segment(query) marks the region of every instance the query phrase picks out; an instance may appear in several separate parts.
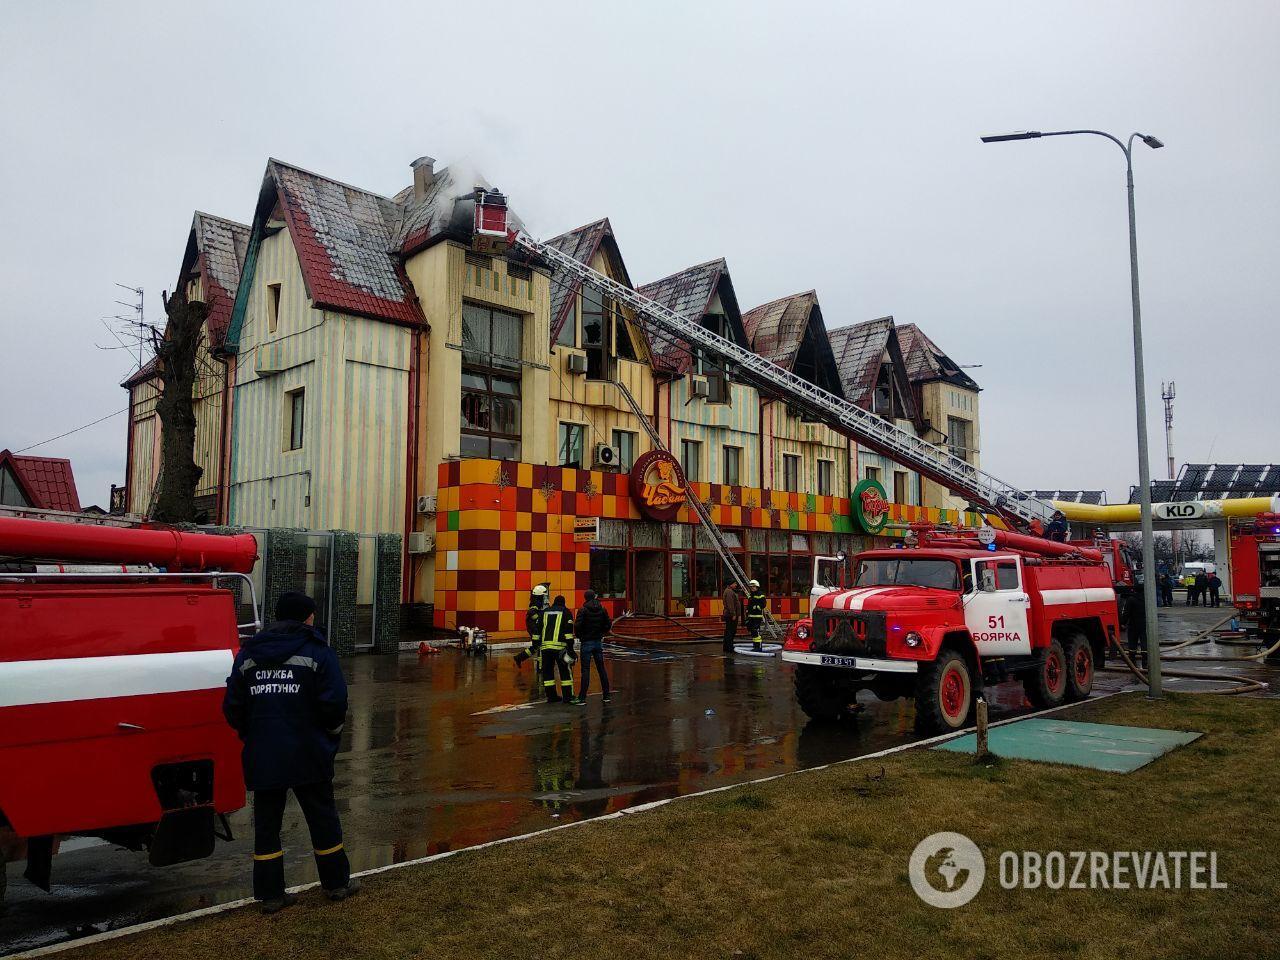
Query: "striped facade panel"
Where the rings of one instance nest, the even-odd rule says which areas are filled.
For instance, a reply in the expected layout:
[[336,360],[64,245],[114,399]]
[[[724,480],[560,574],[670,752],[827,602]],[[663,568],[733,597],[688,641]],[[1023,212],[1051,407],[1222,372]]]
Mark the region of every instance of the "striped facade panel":
[[195,492],[197,497],[217,495],[220,477],[223,423],[223,388],[226,372],[224,364],[212,357],[202,343],[196,359],[197,377],[193,392],[193,410],[196,420],[196,427],[193,460],[203,470]]
[[724,483],[724,446],[733,446],[741,449],[738,485],[756,485],[760,476],[759,442],[760,408],[757,391],[751,387],[739,384],[731,384],[731,400],[729,404],[711,403],[703,398],[691,396],[691,377],[683,376],[664,386],[660,398],[659,421],[665,421],[663,433],[669,449],[679,458],[684,440],[701,443],[701,476],[688,478],[699,482]]
[[329,376],[341,376],[337,389],[325,390],[330,403],[326,409],[315,411],[312,422],[333,436],[337,458],[318,475],[321,501],[326,505],[324,528],[376,533],[404,532],[408,375],[411,334],[408,329],[373,320],[333,317],[333,321],[346,324],[345,351],[322,368]]
[[786,404],[771,400],[764,407],[763,415],[766,429],[763,454],[765,471],[763,487],[782,490],[784,482],[784,455],[800,456],[799,491],[818,492],[818,461],[832,462],[832,496],[849,497],[848,478],[849,442],[841,435],[823,424],[808,422],[788,414]]
[[[637,433],[636,450],[637,457],[651,448],[650,440],[632,409],[611,382],[587,380],[582,374],[568,374],[565,364],[571,349],[561,346],[550,359],[554,373],[550,380],[552,417],[556,422],[550,437],[552,446],[546,453],[546,463],[559,464],[559,422],[586,424],[586,467],[591,465],[592,452],[597,443],[611,444],[614,429]],[[646,415],[653,415],[654,383],[651,369],[646,363],[616,360],[616,377],[630,392]]]
[[159,464],[159,420],[152,403],[150,413],[140,417],[135,415],[130,427],[132,434],[132,458],[130,475],[128,479],[129,488],[128,499],[130,512],[145,514],[149,512]]
[[[315,375],[315,358],[326,355],[332,333],[324,313],[311,307],[289,232],[283,229],[261,241],[241,333],[234,389],[231,467],[229,482],[229,522],[238,525],[323,528],[320,506],[313,497],[317,465],[326,461],[331,441],[316,415],[326,407],[327,378]],[[302,449],[289,450],[288,417],[290,399],[287,394],[300,388],[306,392]],[[279,286],[279,310],[274,310],[273,284]]]
[[[860,447],[858,453],[858,463],[857,480],[866,479],[869,475],[875,476],[885,489],[890,499],[897,501],[896,494],[895,473],[900,472],[906,474],[906,483],[907,499],[901,502],[921,506],[921,478],[916,472],[908,470],[894,461]],[[874,474],[868,474],[868,468],[873,470]],[[938,504],[927,504],[932,507]]]

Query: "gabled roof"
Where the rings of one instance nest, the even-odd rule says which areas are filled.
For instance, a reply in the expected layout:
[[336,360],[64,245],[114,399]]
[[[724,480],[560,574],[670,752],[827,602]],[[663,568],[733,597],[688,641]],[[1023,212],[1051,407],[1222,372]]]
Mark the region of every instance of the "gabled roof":
[[[607,238],[610,242],[624,277],[627,273],[607,217],[552,238],[545,243],[583,263],[589,265]],[[551,282],[551,342],[555,342],[563,325],[567,313],[581,289],[581,282],[559,270],[552,273]],[[629,277],[623,282],[631,286]]]
[[817,304],[816,291],[811,290],[806,292],[779,299],[759,306],[745,313],[742,319],[751,344],[756,353],[788,369],[792,369],[810,319],[813,309]]
[[861,406],[869,407],[871,395],[877,381],[882,359],[894,329],[892,317],[884,317],[828,331],[829,338],[847,397]]
[[954,385],[976,391],[980,390],[978,384],[969,376],[925,334],[914,324],[904,324],[897,327],[897,335],[904,359],[907,375],[913,384],[940,380],[944,380]]
[[196,271],[202,275],[207,315],[208,340],[211,348],[220,346],[225,336],[231,317],[249,241],[250,226],[198,211],[193,216],[187,253],[184,259],[180,283]]
[[[638,292],[686,318],[698,320],[703,317],[718,293],[734,341],[745,347],[749,342],[727,268],[726,260],[722,258],[690,267],[662,279],[641,286]],[[680,374],[687,373],[692,363],[691,348],[685,341],[664,338],[654,343],[654,366]]]
[[815,290],[810,290],[758,306],[742,316],[743,324],[752,349],[761,356],[840,396],[844,394]]
[[66,459],[16,455],[5,449],[0,451],[0,470],[8,468],[18,481],[31,505],[40,509],[79,512],[80,504],[70,461]]
[[[268,164],[267,180],[272,183],[295,243],[310,296],[315,306],[388,320],[414,324],[424,322],[413,291],[395,254],[400,212],[393,200],[271,159]],[[272,210],[259,203],[259,216],[265,218]]]
[[866,409],[872,409],[874,392],[886,352],[888,353],[892,374],[897,382],[898,392],[906,408],[907,419],[916,420],[918,413],[910,381],[906,375],[906,369],[893,317],[884,317],[828,331],[830,340],[847,398]]

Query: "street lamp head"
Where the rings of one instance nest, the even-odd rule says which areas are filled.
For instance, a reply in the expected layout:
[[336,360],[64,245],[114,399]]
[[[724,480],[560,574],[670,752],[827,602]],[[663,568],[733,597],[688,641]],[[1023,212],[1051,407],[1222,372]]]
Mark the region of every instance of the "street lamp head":
[[1039,138],[1043,135],[1038,131],[1022,131],[1018,132],[995,135],[982,136],[981,141],[985,143],[991,143]]
[[1165,146],[1163,142],[1154,136],[1150,135],[1139,135],[1141,140],[1152,149],[1158,149]]

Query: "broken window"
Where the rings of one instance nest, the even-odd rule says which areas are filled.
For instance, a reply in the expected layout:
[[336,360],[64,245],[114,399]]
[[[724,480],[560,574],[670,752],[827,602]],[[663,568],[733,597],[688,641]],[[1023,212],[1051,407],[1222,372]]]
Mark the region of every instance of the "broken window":
[[583,285],[581,304],[581,346],[586,351],[587,365],[587,380],[612,380],[608,340],[608,320],[612,314],[606,299],[594,288]]

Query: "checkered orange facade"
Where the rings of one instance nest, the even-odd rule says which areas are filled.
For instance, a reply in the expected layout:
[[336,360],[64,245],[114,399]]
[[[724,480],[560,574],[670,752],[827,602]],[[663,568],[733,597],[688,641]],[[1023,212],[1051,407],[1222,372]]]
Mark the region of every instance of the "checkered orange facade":
[[[435,626],[452,630],[460,625],[481,627],[498,639],[521,636],[531,587],[548,581],[551,595],[561,594],[576,608],[590,584],[590,543],[574,541],[575,519],[582,517],[638,521],[644,519],[630,496],[629,475],[504,461],[470,459],[440,463],[436,521]],[[817,533],[857,533],[847,498],[763,490],[749,487],[694,483],[692,487],[718,526]],[[891,522],[925,521],[975,524],[981,519],[974,515],[892,503]],[[783,618],[803,615],[807,601],[780,597],[773,612]],[[698,523],[687,504],[679,510],[676,523]],[[626,601],[611,601],[614,614],[626,607]],[[718,603],[698,613],[718,614]]]

